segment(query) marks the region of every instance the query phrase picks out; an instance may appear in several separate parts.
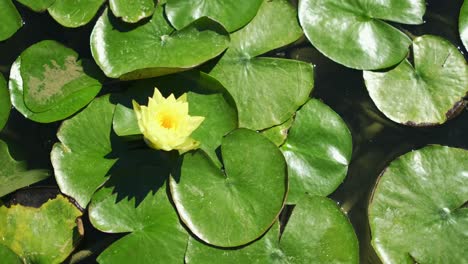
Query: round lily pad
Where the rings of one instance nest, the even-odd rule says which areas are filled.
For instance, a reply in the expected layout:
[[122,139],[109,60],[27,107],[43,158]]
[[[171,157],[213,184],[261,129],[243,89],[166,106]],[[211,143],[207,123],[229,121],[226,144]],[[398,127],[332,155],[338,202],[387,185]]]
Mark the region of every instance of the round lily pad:
[[22,27],[23,23],[22,19],[16,8],[11,0],[2,0],[0,3],[0,17],[2,18],[2,22],[0,24],[0,41],[6,40],[14,34],[18,29]]
[[131,25],[118,20],[108,10],[104,11],[95,26],[91,35],[91,48],[93,56],[100,67],[108,77],[127,79],[139,79],[163,75],[189,69],[199,65],[218,55],[226,49],[229,42],[229,35],[221,25],[207,18],[202,18],[176,32],[165,19],[163,6],[158,6],[150,20],[140,25]]
[[239,0],[235,1],[229,0],[205,0],[197,1],[175,0],[168,0],[166,4],[166,13],[171,23],[175,28],[179,29],[183,28],[198,18],[205,16],[209,17],[219,22],[230,32],[232,32],[240,28],[249,22],[254,17],[263,1],[264,0]]
[[2,130],[6,123],[7,123],[11,108],[10,96],[8,91],[7,84],[2,74],[0,74],[0,131]]
[[124,21],[130,23],[135,23],[139,21],[144,18],[151,16],[153,14],[155,6],[155,0],[140,0],[136,1],[120,0],[110,0],[109,5],[112,12],[116,17],[120,17]]
[[100,7],[106,0],[55,0],[54,2],[48,9],[49,14],[60,24],[63,26],[73,28],[79,27],[84,25],[91,21],[96,14]]
[[468,1],[464,1],[464,2],[461,8],[459,18],[459,29],[460,37],[466,49],[468,49]]
[[302,35],[302,31],[298,23],[296,10],[285,0],[274,0],[272,1],[264,1],[255,17],[248,25],[232,34],[230,47],[209,74],[216,78],[231,94],[237,106],[239,119],[239,126],[256,130],[260,130],[281,124],[292,117],[297,108],[306,102],[314,84],[313,71],[313,65],[299,61],[264,57],[256,57],[267,52],[294,42]]
[[261,236],[274,222],[282,208],[287,189],[286,165],[283,156],[276,146],[266,138],[255,132],[247,129],[238,129],[226,136],[223,140],[221,147],[221,151],[224,167],[223,171],[214,164],[202,150],[188,153],[182,157],[180,171],[175,171],[171,178],[170,183],[172,197],[181,219],[196,236],[206,242],[217,246],[230,247],[242,245],[250,242]]
[[281,148],[287,162],[288,168],[289,184],[288,203],[295,203],[306,193],[326,196],[333,192],[342,182],[345,178],[352,153],[352,140],[351,135],[346,125],[339,115],[326,105],[316,99],[310,99],[297,113],[294,121],[288,134],[286,141]]
[[385,72],[364,72],[364,77],[367,89],[372,99],[376,105],[387,117],[396,122],[414,126],[424,126],[442,124],[460,112],[464,105],[462,100],[468,91],[468,67],[464,58],[457,48],[448,41],[437,36],[425,35],[414,39],[413,45],[414,61],[414,68],[408,60],[404,60],[395,68]]
[[48,123],[63,119],[73,114],[90,102],[98,93],[101,88],[101,84],[98,78],[97,68],[88,60],[79,60],[77,53],[57,42],[49,40],[45,40],[35,44],[24,51],[17,59],[14,63],[11,69],[9,86],[10,90],[11,101],[14,107],[26,117],[37,122]]
[[60,195],[55,198],[45,203],[39,208],[28,207],[19,205],[14,205],[9,208],[4,206],[0,207],[0,243],[8,247],[25,261],[25,263],[45,264],[62,263],[65,259],[74,249],[83,236],[82,227],[77,224],[77,218],[82,215],[81,211],[66,198]]
[[422,24],[426,6],[425,0],[374,1],[360,0],[355,1],[315,0],[302,0],[299,4],[299,19],[307,38],[323,54],[336,62],[351,68],[372,70],[385,68],[395,65],[404,59],[407,54],[411,40],[404,34],[384,21],[408,24]]
[[393,161],[382,173],[374,190],[369,207],[369,218],[372,236],[372,244],[383,263],[468,263],[468,239],[468,211],[466,204],[468,197],[468,150],[435,145],[407,153]]
[[15,0],[26,6],[32,10],[36,12],[43,12],[55,2],[57,0]]

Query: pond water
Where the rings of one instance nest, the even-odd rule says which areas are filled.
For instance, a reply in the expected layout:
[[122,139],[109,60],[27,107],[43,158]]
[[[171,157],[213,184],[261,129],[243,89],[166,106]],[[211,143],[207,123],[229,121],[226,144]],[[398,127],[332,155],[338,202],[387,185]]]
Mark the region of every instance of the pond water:
[[[346,68],[333,62],[322,55],[304,39],[288,47],[272,52],[268,55],[297,59],[313,63],[315,67],[315,86],[312,96],[322,100],[336,111],[345,121],[353,134],[353,156],[346,181],[330,196],[340,204],[351,220],[360,241],[361,263],[380,263],[370,244],[370,231],[368,226],[367,213],[368,200],[378,176],[390,161],[402,154],[429,144],[438,144],[464,148],[468,148],[468,139],[466,132],[468,128],[468,112],[464,111],[457,117],[441,126],[429,128],[415,128],[399,125],[389,120],[380,113],[370,98],[364,85],[361,71]],[[7,41],[0,43],[0,72],[8,78],[10,65],[22,51],[34,43],[46,39],[54,39],[70,47],[86,58],[91,58],[89,46],[89,36],[95,21],[90,22],[87,26],[76,29],[67,29],[59,25],[47,14],[37,14],[17,5],[25,22],[24,27]],[[16,155],[24,157],[32,168],[52,168],[49,158],[49,154],[54,143],[58,141],[55,135],[60,123],[42,124],[29,121],[13,109],[6,128],[0,133],[0,137],[14,146]],[[430,0],[425,17],[426,24],[418,26],[398,26],[411,35],[433,34],[441,36],[449,40],[467,54],[459,39],[458,30],[458,13],[463,0],[442,1]],[[74,257],[84,257],[82,263],[90,263],[108,245],[121,236],[102,233],[92,228],[85,215],[83,219],[85,223],[86,235],[83,242],[78,249],[80,255]],[[41,201],[57,191],[53,176],[47,180],[36,184],[35,188],[10,195],[4,200],[13,199],[22,202],[34,200]],[[126,84],[109,81],[101,93],[125,89]]]

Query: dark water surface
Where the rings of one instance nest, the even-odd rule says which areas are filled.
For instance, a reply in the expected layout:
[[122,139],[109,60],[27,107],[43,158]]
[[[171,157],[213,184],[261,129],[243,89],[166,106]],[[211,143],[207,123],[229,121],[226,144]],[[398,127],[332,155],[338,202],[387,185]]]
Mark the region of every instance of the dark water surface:
[[[336,111],[347,123],[352,133],[354,146],[353,156],[346,181],[330,196],[340,204],[351,220],[360,241],[361,263],[380,263],[370,244],[370,231],[368,226],[367,213],[368,200],[378,176],[388,163],[398,156],[429,144],[438,144],[464,148],[468,148],[468,112],[464,111],[457,117],[441,126],[429,128],[412,128],[396,124],[384,117],[375,106],[369,96],[363,82],[362,71],[352,70],[339,65],[324,57],[304,39],[287,48],[271,52],[269,55],[303,60],[315,64],[315,87],[312,96],[322,100]],[[94,25],[95,19],[86,26],[76,29],[67,29],[55,22],[47,13],[38,14],[16,4],[26,24],[13,37],[4,42],[0,42],[0,71],[7,79],[11,64],[22,51],[36,42],[47,39],[54,39],[77,51],[82,57],[91,58],[89,43],[89,36]],[[14,154],[27,160],[31,168],[52,168],[49,157],[52,146],[57,140],[55,134],[61,122],[49,124],[39,124],[26,119],[13,109],[6,128],[0,133],[0,137],[14,146]],[[430,0],[425,17],[426,24],[418,26],[407,26],[395,25],[413,35],[433,34],[447,38],[466,55],[466,50],[462,47],[458,32],[458,14],[463,1],[459,0],[444,1],[438,0]],[[106,247],[122,235],[111,235],[102,233],[92,228],[84,215],[86,235],[75,258],[90,256],[79,263],[93,263],[96,256]],[[52,177],[40,183],[32,191],[21,191],[8,197],[17,200],[30,200],[33,196],[46,196],[56,192],[55,181]],[[103,94],[124,88],[124,84],[110,81],[104,86]],[[42,187],[48,187],[42,192],[38,191]]]

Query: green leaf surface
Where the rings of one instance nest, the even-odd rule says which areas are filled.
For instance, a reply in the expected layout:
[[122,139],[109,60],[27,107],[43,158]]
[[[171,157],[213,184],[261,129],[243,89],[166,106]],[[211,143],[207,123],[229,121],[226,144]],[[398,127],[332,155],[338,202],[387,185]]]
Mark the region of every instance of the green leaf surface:
[[60,195],[55,198],[45,203],[39,208],[28,207],[19,205],[14,205],[9,208],[4,206],[0,207],[0,243],[8,247],[23,259],[25,263],[44,264],[48,264],[61,263],[73,251],[83,234],[79,232],[80,227],[77,224],[77,218],[82,215],[81,211],[77,208],[65,197]]
[[137,138],[135,137],[141,138],[142,134],[138,125],[138,121],[135,113],[133,109],[128,107],[121,104],[117,104],[115,110],[113,120],[113,129],[117,135],[122,137]]
[[224,169],[220,170],[201,150],[185,154],[181,160],[181,168],[172,175],[170,183],[172,197],[181,219],[194,234],[203,241],[217,246],[230,247],[242,245],[252,241],[259,237],[270,227],[277,217],[282,207],[287,188],[286,164],[282,155],[275,145],[266,138],[255,132],[247,129],[238,129],[226,136],[223,140],[221,147]]
[[239,0],[235,1],[229,0],[199,0],[195,1],[179,0],[168,0],[166,6],[166,13],[170,22],[175,28],[179,29],[183,28],[198,18],[205,16],[209,17],[219,22],[230,32],[232,32],[242,27],[250,21],[254,17],[263,1],[264,0]]
[[3,129],[8,120],[11,108],[10,96],[9,95],[7,84],[2,74],[0,74],[0,131]]
[[15,0],[26,6],[32,10],[36,12],[43,12],[47,10],[47,8],[51,6],[56,0]]
[[153,14],[155,7],[155,0],[140,0],[136,1],[120,0],[109,0],[109,5],[112,12],[116,17],[120,17],[124,21],[130,23],[135,23],[139,21],[144,18],[151,16]]
[[112,120],[115,106],[110,100],[110,96],[105,96],[96,99],[85,109],[72,118],[63,122],[57,134],[60,143],[56,143],[53,147],[51,154],[51,160],[54,170],[56,179],[61,191],[75,199],[84,209],[94,193],[107,179],[109,169],[116,163],[117,156],[112,153],[118,149],[118,144],[111,133]]
[[287,202],[295,204],[305,193],[327,196],[332,193],[342,182],[345,178],[352,153],[352,139],[348,128],[340,116],[325,104],[316,99],[310,99],[297,113],[285,143],[281,148],[288,165],[289,186],[289,190]]
[[131,232],[129,234],[109,246],[97,259],[99,263],[149,263],[182,263],[187,244],[188,234],[180,224],[178,217],[166,193],[166,181],[170,170],[167,163],[162,156],[162,152],[151,150],[140,150],[130,153],[126,158],[121,158],[114,168],[115,172],[107,183],[93,197],[89,210],[91,223],[99,230],[110,233],[116,233]]
[[280,235],[279,225],[275,224],[262,238],[248,245],[238,249],[222,249],[209,246],[190,238],[185,259],[187,264],[230,263],[256,263],[260,264],[267,263],[275,263],[279,264],[294,263],[359,263],[358,241],[351,225],[346,217],[332,200],[316,196],[306,196],[300,200],[299,204],[295,207],[282,235]]
[[35,44],[24,51],[17,59],[14,63],[11,69],[9,86],[10,90],[11,101],[14,107],[26,117],[37,122],[46,123],[52,122],[66,118],[75,113],[87,104],[97,95],[101,88],[101,82],[96,78],[99,78],[98,70],[92,63],[85,59],[78,60],[79,54],[57,42],[49,40],[45,40]]
[[294,120],[295,119],[291,118],[282,124],[272,127],[261,132],[263,136],[264,136],[271,140],[275,145],[280,146],[285,142],[287,137],[288,137],[288,132]]
[[465,49],[468,49],[468,1],[464,1],[464,2],[460,10],[459,19],[459,31],[460,37],[465,47]]
[[60,24],[65,27],[76,28],[85,25],[92,20],[105,0],[56,0],[48,9],[49,14]]
[[376,105],[387,117],[396,122],[408,125],[423,126],[441,124],[451,118],[463,108],[463,97],[468,93],[468,67],[464,58],[457,48],[448,41],[437,36],[426,35],[416,38],[413,43],[414,67],[407,59],[394,68],[386,72],[364,72],[364,77],[367,89],[372,99]]
[[0,0],[0,16],[2,20],[0,24],[0,41],[6,40],[14,34],[18,29],[22,27],[23,23],[22,19],[16,8],[11,0]]
[[0,197],[10,193],[16,190],[27,186],[42,180],[50,176],[49,171],[45,170],[27,170],[27,166],[26,162],[22,161],[19,162],[11,157],[8,146],[4,141],[0,140],[0,164],[2,165],[0,168]]
[[336,62],[351,68],[369,70],[386,68],[395,65],[404,59],[407,54],[411,40],[399,30],[383,21],[387,21],[408,24],[422,24],[426,6],[425,0],[382,0],[378,1],[366,0],[358,0],[354,1],[346,0],[302,0],[299,4],[299,20],[308,39],[323,54]]
[[178,31],[174,30],[165,19],[163,7],[158,6],[150,20],[140,25],[130,25],[120,21],[106,10],[98,20],[91,35],[91,48],[93,56],[100,67],[108,77],[127,79],[138,79],[159,76],[189,69],[199,65],[217,56],[227,48],[229,41],[229,35],[221,25],[207,18],[203,18]]
[[468,231],[468,209],[466,205],[468,198],[468,150],[435,145],[407,153],[393,161],[383,172],[375,188],[369,207],[369,219],[372,235],[372,244],[383,263],[468,263]]
[[23,262],[18,255],[11,250],[7,247],[1,244],[0,245],[0,257],[4,263],[9,264],[24,264]]
[[228,50],[210,73],[214,77],[223,84],[232,96],[237,106],[239,118],[239,126],[256,130],[260,130],[281,124],[291,117],[299,106],[305,103],[313,87],[313,68],[311,64],[298,61],[273,58],[260,58],[256,57],[274,49],[284,46],[296,40],[303,34],[296,18],[297,14],[293,7],[285,0],[264,1],[254,19],[245,27],[231,35],[231,44]]

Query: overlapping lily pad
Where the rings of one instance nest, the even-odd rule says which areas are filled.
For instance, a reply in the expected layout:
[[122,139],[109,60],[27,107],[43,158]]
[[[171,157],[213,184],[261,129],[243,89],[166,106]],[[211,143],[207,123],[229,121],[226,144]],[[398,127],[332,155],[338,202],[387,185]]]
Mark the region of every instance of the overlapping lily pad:
[[2,74],[0,74],[0,131],[2,130],[6,123],[7,123],[10,112],[11,106],[10,98],[6,82]]
[[105,96],[96,99],[84,110],[69,120],[64,121],[57,135],[60,142],[54,145],[51,154],[51,160],[54,170],[56,179],[61,191],[66,194],[73,197],[84,209],[94,193],[107,179],[109,169],[113,166],[119,156],[112,154],[119,149],[118,141],[115,141],[111,133],[113,115],[115,106],[110,100],[110,96]]
[[4,206],[0,207],[0,243],[9,248],[23,259],[27,263],[44,264],[61,263],[73,250],[83,235],[82,230],[82,226],[77,225],[77,218],[83,214],[66,198],[60,195],[54,199],[48,201],[39,208],[35,208],[18,205],[14,205],[9,208]]
[[57,0],[17,0],[17,1],[26,6],[32,10],[36,12],[43,12],[55,2]]
[[426,5],[425,0],[403,0],[393,1],[389,0],[375,1],[359,0],[355,1],[317,0],[302,0],[299,4],[299,19],[307,37],[318,50],[331,59],[350,68],[371,70],[385,68],[395,65],[404,59],[408,52],[408,48],[411,43],[410,38],[397,29],[383,21],[387,21],[408,24],[422,24]]
[[2,20],[0,24],[0,41],[6,40],[14,34],[18,29],[22,27],[23,23],[22,19],[16,8],[11,0],[2,0],[0,3],[0,16]]
[[284,123],[270,128],[262,131],[261,133],[266,137],[270,139],[275,145],[280,146],[285,142],[288,135],[288,132],[294,120],[292,117],[285,122]]
[[425,35],[417,38],[413,41],[414,67],[408,60],[404,60],[395,68],[385,72],[364,72],[364,77],[369,94],[376,105],[387,117],[396,122],[416,126],[423,126],[441,124],[458,114],[464,107],[463,99],[468,91],[468,67],[464,57],[455,46],[445,39],[435,36]]
[[166,13],[171,23],[175,28],[179,29],[183,28],[198,18],[205,16],[209,17],[221,23],[230,32],[237,30],[249,22],[254,17],[263,1],[264,0],[239,0],[235,1],[229,0],[205,0],[197,1],[175,0],[168,0],[166,6]]
[[242,245],[251,242],[260,236],[271,226],[282,208],[287,189],[286,165],[283,156],[276,146],[266,138],[255,132],[247,129],[238,129],[226,136],[223,140],[221,147],[222,160],[224,167],[222,171],[207,156],[202,150],[188,153],[182,157],[180,171],[175,171],[170,180],[171,193],[178,212],[181,219],[196,236],[206,242],[217,246],[230,247]]
[[282,123],[291,117],[298,107],[306,102],[313,87],[313,68],[311,64],[298,61],[274,58],[256,57],[269,51],[286,45],[298,39],[303,34],[297,22],[297,14],[293,7],[285,0],[274,0],[272,1],[264,1],[255,18],[245,27],[231,35],[232,41],[228,50],[210,73],[214,77],[223,84],[232,96],[237,106],[239,118],[239,126],[257,130],[268,128]]
[[50,40],[46,40],[35,44],[23,52],[14,63],[11,69],[9,86],[10,90],[11,101],[14,107],[26,117],[37,122],[47,123],[63,119],[73,114],[90,102],[97,94],[101,88],[101,82],[97,79],[99,75],[95,66],[87,60],[79,60],[79,55],[74,51],[57,42]]
[[319,263],[359,263],[358,241],[350,223],[334,202],[326,198],[315,196],[304,196],[295,207],[282,235],[279,230],[279,225],[275,224],[261,239],[240,249],[221,249],[208,246],[190,238],[185,259],[187,264],[196,263]]
[[139,21],[144,18],[151,16],[153,14],[155,6],[155,0],[140,0],[136,1],[120,0],[110,0],[109,5],[112,12],[116,17],[120,17],[124,21],[130,23],[135,23]]
[[459,29],[460,37],[466,49],[468,49],[468,1],[464,1],[464,2],[461,8],[459,16]]
[[466,204],[468,197],[468,150],[435,145],[410,152],[394,160],[383,172],[375,188],[369,207],[369,218],[372,235],[372,243],[382,261],[387,263],[468,263],[468,251],[468,211]]
[[163,6],[158,5],[151,19],[140,25],[130,25],[120,21],[106,10],[98,20],[91,35],[91,50],[96,61],[106,75],[113,78],[132,79],[139,79],[163,75],[189,69],[217,56],[226,49],[229,42],[229,35],[221,25],[207,18],[202,18],[176,32],[165,19]]
[[288,166],[289,186],[288,203],[295,203],[306,193],[326,196],[333,192],[342,182],[346,175],[352,152],[352,140],[351,135],[346,125],[339,115],[326,105],[316,99],[310,99],[297,113],[287,138],[281,149],[286,159]]
[[96,14],[100,7],[106,0],[55,0],[54,2],[48,9],[49,14],[60,24],[63,26],[73,28],[79,27],[84,25],[91,21]]

